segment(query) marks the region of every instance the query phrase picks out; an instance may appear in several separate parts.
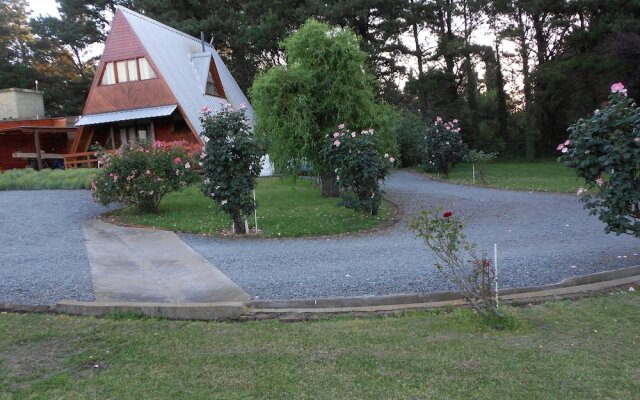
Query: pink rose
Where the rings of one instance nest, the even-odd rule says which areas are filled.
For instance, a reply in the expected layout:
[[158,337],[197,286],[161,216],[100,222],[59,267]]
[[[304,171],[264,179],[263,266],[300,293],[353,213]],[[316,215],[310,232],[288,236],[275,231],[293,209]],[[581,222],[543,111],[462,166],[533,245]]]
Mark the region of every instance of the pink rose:
[[620,93],[624,95],[625,97],[627,94],[627,90],[621,82],[616,82],[618,83],[614,83],[611,87],[611,93]]
[[338,129],[344,129],[345,125],[346,124],[342,123],[338,125]]
[[563,147],[561,151],[562,153],[566,153],[568,152],[568,148],[564,147],[564,149]]
[[179,165],[181,164],[181,159],[180,157],[176,157],[174,160],[174,164]]
[[333,143],[336,147],[339,147],[341,142],[340,141],[336,139]]
[[580,187],[575,195],[580,196],[586,193],[588,191],[585,189],[586,188]]

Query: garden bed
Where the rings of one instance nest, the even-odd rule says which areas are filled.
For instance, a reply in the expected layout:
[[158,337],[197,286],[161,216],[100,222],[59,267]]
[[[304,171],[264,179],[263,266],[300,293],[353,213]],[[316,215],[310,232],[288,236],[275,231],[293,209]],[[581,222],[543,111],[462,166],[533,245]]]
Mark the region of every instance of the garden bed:
[[[259,235],[265,237],[293,237],[331,235],[356,232],[378,228],[391,220],[395,207],[384,201],[378,216],[370,216],[342,207],[336,207],[339,199],[322,197],[318,186],[308,179],[299,179],[295,182],[289,178],[259,178],[256,193],[258,208],[257,212]],[[186,233],[212,235],[228,234],[231,228],[231,221],[227,214],[223,213],[216,204],[201,193],[198,186],[194,185],[181,192],[169,193],[163,200],[158,214],[140,212],[131,208],[122,209],[106,215],[107,220],[117,223],[165,229]],[[253,232],[255,220],[252,216],[249,220],[249,225]]]

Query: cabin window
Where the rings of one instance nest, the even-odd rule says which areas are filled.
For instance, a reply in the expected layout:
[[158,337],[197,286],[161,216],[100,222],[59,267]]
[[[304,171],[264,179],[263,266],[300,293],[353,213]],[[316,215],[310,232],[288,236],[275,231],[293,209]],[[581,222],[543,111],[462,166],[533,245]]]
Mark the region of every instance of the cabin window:
[[219,95],[213,76],[211,72],[209,72],[208,75],[205,92],[208,95],[219,96]]
[[106,85],[115,84],[116,82],[115,72],[113,63],[107,63],[105,69],[102,79],[101,83],[102,85]]
[[138,59],[140,70],[140,76],[142,80],[156,78],[155,72],[154,71],[151,67],[147,60],[143,57]]
[[105,66],[105,68],[101,82],[101,85],[109,85],[117,83],[122,83],[134,81],[152,79],[157,77],[153,69],[145,57],[133,59],[113,62],[108,62]]

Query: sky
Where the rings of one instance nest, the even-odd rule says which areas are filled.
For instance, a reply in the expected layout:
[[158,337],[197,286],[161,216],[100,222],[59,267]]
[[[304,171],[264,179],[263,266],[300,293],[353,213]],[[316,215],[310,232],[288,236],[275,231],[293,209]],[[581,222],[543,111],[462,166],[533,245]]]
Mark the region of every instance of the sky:
[[28,0],[29,6],[32,12],[34,17],[42,15],[44,16],[48,15],[53,16],[59,16],[57,8],[57,4],[55,0]]

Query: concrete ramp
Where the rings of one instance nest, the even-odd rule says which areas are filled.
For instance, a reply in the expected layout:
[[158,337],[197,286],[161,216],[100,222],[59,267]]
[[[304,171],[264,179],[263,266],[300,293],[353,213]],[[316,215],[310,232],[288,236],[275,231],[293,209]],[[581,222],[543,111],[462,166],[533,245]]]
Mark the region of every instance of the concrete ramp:
[[189,247],[173,232],[141,228],[123,227],[106,223],[99,220],[91,220],[83,222],[83,228],[96,301],[114,301],[178,303],[244,302],[250,299],[249,295],[209,262]]

